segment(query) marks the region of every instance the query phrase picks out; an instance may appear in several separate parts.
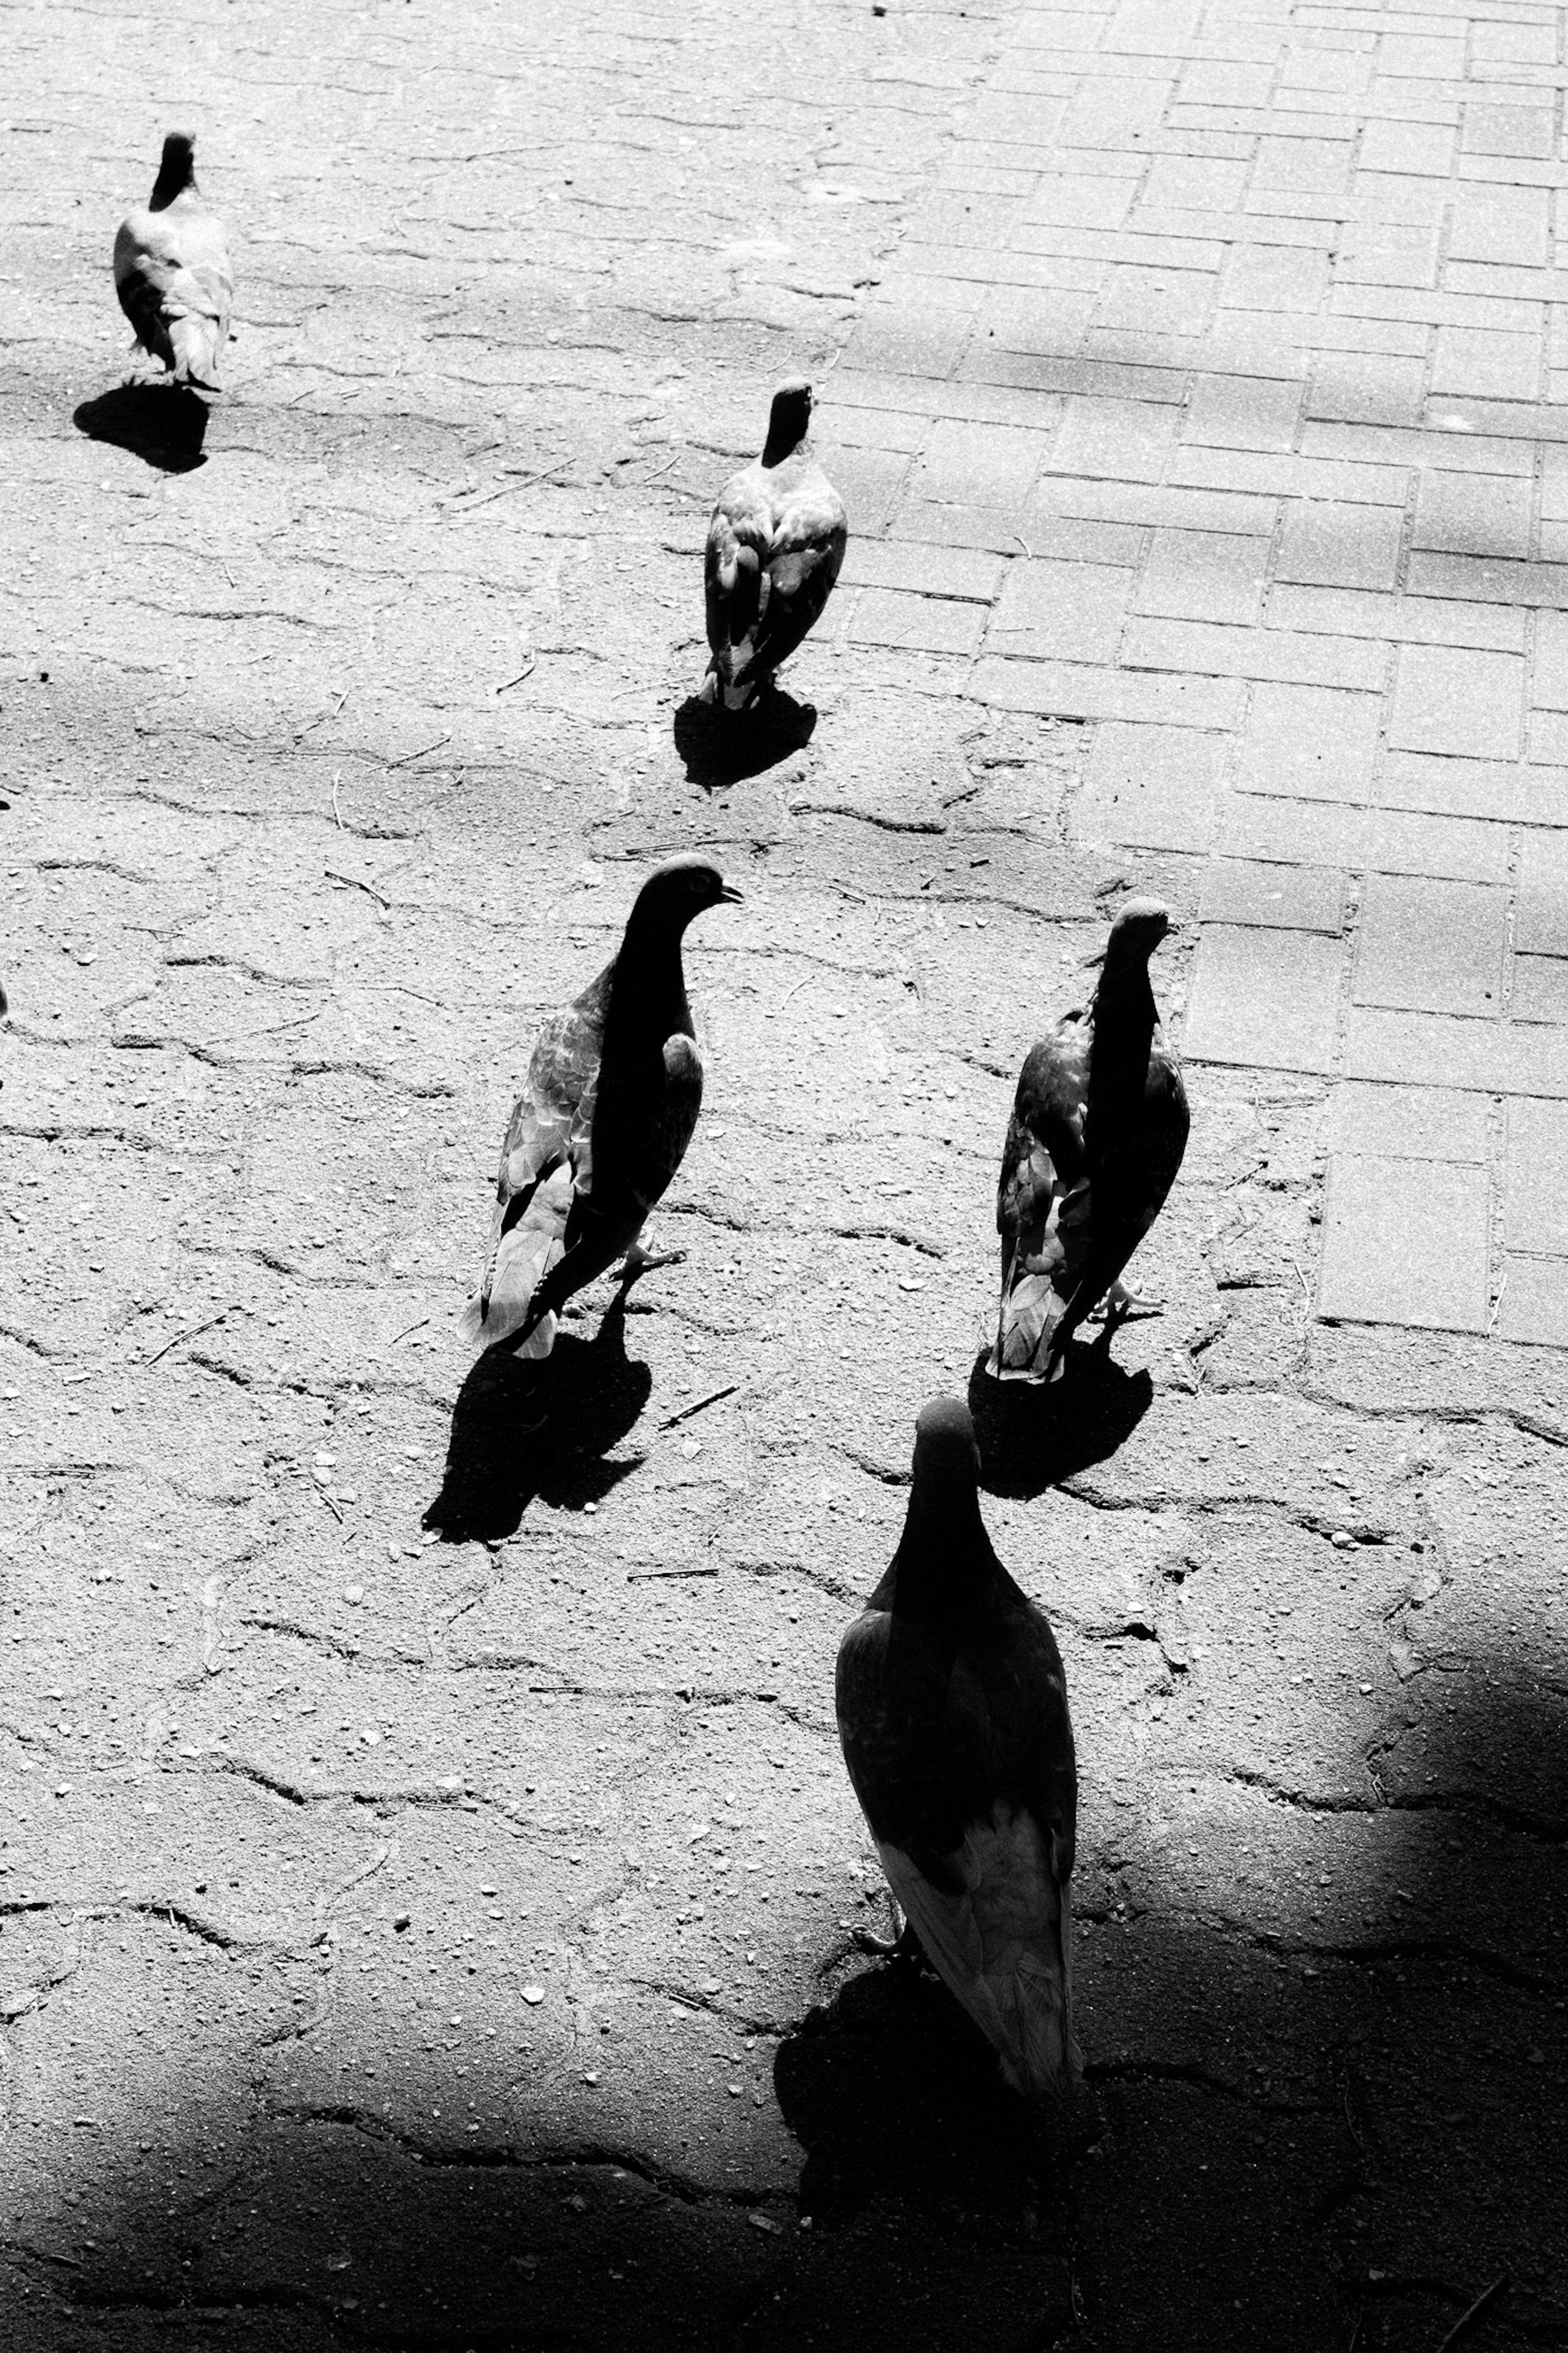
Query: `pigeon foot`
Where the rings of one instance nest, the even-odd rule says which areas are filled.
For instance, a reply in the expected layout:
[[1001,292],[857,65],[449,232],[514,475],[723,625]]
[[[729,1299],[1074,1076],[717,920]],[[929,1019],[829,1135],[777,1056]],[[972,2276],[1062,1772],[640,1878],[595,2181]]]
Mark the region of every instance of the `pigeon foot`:
[[1126,1321],[1162,1315],[1164,1312],[1164,1302],[1152,1295],[1133,1293],[1119,1279],[1111,1286],[1092,1314],[1092,1320],[1103,1319],[1111,1331]]
[[644,1273],[683,1263],[687,1254],[684,1250],[675,1249],[658,1253],[649,1253],[638,1240],[626,1252],[618,1294],[623,1302],[633,1285]]

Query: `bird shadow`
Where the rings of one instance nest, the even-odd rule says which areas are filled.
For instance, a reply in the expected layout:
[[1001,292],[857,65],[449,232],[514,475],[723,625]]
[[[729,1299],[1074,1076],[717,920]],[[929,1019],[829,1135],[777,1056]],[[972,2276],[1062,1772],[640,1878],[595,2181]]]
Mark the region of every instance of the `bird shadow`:
[[608,1463],[602,1459],[634,1427],[653,1386],[649,1367],[626,1356],[624,1305],[613,1303],[591,1342],[563,1333],[543,1362],[520,1360],[501,1347],[482,1354],[468,1374],[454,1408],[442,1488],[425,1513],[423,1524],[450,1541],[494,1540],[514,1535],[530,1504],[539,1496],[556,1508],[577,1509],[600,1501],[637,1465],[634,1462]]
[[988,1493],[1020,1500],[1029,1499],[1116,1453],[1149,1409],[1154,1390],[1146,1367],[1129,1373],[1113,1361],[1103,1335],[1090,1345],[1069,1341],[1062,1379],[1046,1385],[996,1381],[985,1370],[985,1354],[976,1356],[967,1396],[982,1458],[981,1484]]
[[692,694],[675,712],[672,729],[676,749],[684,764],[688,781],[712,793],[763,773],[805,746],[814,733],[818,715],[814,706],[801,703],[774,685],[763,690],[749,711],[733,713]]
[[851,1978],[784,2038],[775,2055],[773,2079],[782,2115],[805,2153],[799,2191],[801,2211],[831,2223],[847,2221],[877,2198],[917,2205],[936,2197],[1002,2214],[1029,2202],[1026,2182],[1059,2165],[1072,2133],[1005,2086],[992,2049],[929,1968],[900,1955]]
[[130,450],[156,470],[173,473],[193,471],[206,462],[204,446],[209,413],[207,405],[189,387],[171,383],[142,381],[122,385],[78,406],[72,422],[88,438]]

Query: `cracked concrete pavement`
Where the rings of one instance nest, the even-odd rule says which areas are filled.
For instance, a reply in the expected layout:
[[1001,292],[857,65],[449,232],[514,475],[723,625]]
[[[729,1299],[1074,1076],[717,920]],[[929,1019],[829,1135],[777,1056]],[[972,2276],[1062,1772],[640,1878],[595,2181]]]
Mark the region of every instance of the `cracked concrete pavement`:
[[[902,462],[834,393],[834,365],[1033,11],[833,5],[613,14],[372,3],[350,15],[273,5],[39,9],[12,20],[4,434],[12,529],[0,685],[6,729],[1,1360],[5,1584],[0,1672],[0,2313],[18,2348],[690,2347],[1325,2348],[1426,2352],[1499,2272],[1514,2283],[1475,2341],[1565,2337],[1564,1456],[1568,1371],[1560,1350],[1321,1318],[1312,1293],[1331,1133],[1311,1073],[1194,1061],[1189,1161],[1140,1264],[1168,1304],[1041,1406],[975,1384],[993,1292],[993,1177],[1016,1061],[1130,881],[1166,892],[1185,928],[1155,976],[1181,1034],[1203,861],[1099,838],[1084,786],[1101,722],[987,704],[931,649],[855,637],[864,547],[753,760],[726,761],[687,702],[702,665],[700,552],[709,498],[793,367],[820,382],[820,445],[866,545],[883,534]],[[915,1413],[941,1388],[977,1396],[997,1549],[1058,1628],[1082,1758],[1079,1985],[1094,2119],[1058,2143],[1018,2113],[946,1996],[855,1947],[885,1905],[831,1724],[836,1640],[896,1539]],[[700,844],[747,895],[693,929],[687,962],[710,1059],[706,1115],[657,1229],[686,1261],[568,1315],[542,1433],[509,1366],[468,1365],[452,1329],[481,1244],[497,1137],[538,1015],[597,967],[650,860]],[[109,282],[108,243],[178,115],[232,237],[240,335],[202,443],[176,402],[149,448]]]

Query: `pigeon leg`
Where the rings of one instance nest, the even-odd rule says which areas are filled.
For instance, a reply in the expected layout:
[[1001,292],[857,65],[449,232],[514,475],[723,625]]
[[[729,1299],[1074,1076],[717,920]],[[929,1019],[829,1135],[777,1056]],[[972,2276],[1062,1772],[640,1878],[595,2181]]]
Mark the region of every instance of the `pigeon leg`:
[[861,1949],[879,1956],[890,1961],[919,1962],[922,1957],[921,1947],[910,1922],[901,1910],[890,1888],[885,1890],[893,1934],[886,1938],[868,1929],[858,1928],[852,1932],[854,1943]]
[[1119,1279],[1111,1286],[1106,1296],[1104,1310],[1108,1322],[1113,1317],[1117,1324],[1129,1320],[1161,1315],[1164,1311],[1164,1303],[1159,1298],[1150,1295],[1134,1293]]
[[628,1250],[624,1260],[619,1296],[624,1299],[633,1284],[643,1273],[683,1262],[687,1253],[682,1250],[676,1249],[655,1254],[648,1253],[638,1238]]

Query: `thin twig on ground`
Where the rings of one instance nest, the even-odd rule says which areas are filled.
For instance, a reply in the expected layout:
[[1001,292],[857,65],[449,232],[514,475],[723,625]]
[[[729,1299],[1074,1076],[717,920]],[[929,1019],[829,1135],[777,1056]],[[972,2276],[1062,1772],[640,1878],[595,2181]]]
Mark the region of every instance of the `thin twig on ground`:
[[1496,2301],[1505,2293],[1510,2284],[1510,2274],[1505,2270],[1476,2300],[1462,2316],[1441,2342],[1436,2353],[1447,2353]]
[[359,878],[343,875],[334,870],[323,869],[328,879],[344,887],[356,887],[370,895],[387,912],[391,912],[393,903],[373,886]]
[[340,830],[346,830],[339,804],[339,792],[342,772],[340,768],[334,771],[331,785],[331,800],[334,818]]
[[525,668],[513,677],[499,683],[493,691],[498,694],[507,691],[527,680],[533,672],[537,665],[537,658],[531,655]]
[[226,1307],[216,1314],[188,1331],[183,1331],[175,1335],[161,1347],[144,1360],[144,1367],[149,1367],[158,1362],[182,1342],[195,1338],[221,1324],[232,1311]]
[[429,1324],[431,1319],[427,1314],[395,1335],[384,1345],[392,1347]]
[[387,763],[389,770],[395,769],[426,756],[451,740],[451,731],[447,731],[430,744]]
[[667,1417],[660,1425],[662,1429],[668,1430],[691,1418],[711,1405],[736,1393],[744,1384],[739,1379],[720,1387]]

